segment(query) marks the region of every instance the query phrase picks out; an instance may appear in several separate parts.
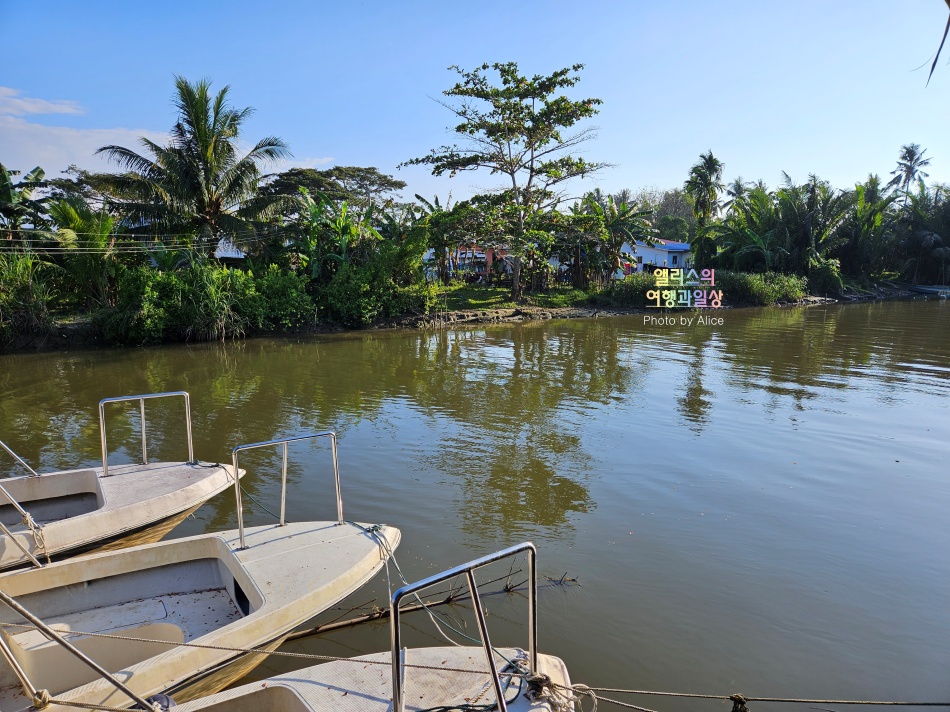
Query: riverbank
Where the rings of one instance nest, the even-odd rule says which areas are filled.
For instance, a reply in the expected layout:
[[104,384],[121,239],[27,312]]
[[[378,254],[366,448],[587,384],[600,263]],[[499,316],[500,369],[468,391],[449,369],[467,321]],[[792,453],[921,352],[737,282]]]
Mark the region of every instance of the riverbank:
[[[570,306],[560,307],[523,305],[507,307],[474,309],[436,309],[426,314],[411,314],[380,320],[363,329],[349,329],[339,324],[321,322],[298,330],[262,334],[268,336],[283,334],[312,334],[381,329],[442,329],[477,325],[570,319],[593,319],[656,312],[655,308],[608,306]],[[22,336],[0,349],[0,353],[28,353],[97,348],[120,348],[107,342],[90,315],[73,315],[53,321],[52,327],[48,332]],[[859,303],[921,296],[901,287],[888,285],[870,291],[849,293],[837,298],[809,295],[799,300],[776,303],[774,307],[781,308],[837,303]],[[722,308],[728,310],[761,307],[753,304],[729,304]]]

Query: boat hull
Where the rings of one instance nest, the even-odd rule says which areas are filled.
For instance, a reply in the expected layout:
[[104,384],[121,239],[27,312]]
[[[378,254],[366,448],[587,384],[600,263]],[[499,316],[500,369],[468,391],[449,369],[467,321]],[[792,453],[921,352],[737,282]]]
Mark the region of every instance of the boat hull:
[[155,463],[147,465],[129,465],[110,468],[110,477],[99,477],[95,470],[80,470],[51,473],[34,477],[14,478],[3,483],[6,488],[36,520],[41,534],[35,534],[19,521],[19,516],[9,504],[0,508],[0,516],[12,530],[12,537],[0,533],[0,572],[32,565],[21,546],[43,563],[48,558],[58,560],[82,553],[97,551],[113,551],[120,548],[158,541],[185,518],[212,497],[234,485],[230,466],[183,463]]
[[[71,559],[46,566],[0,575],[0,588],[57,631],[68,632],[71,642],[113,673],[142,697],[164,692],[185,700],[215,692],[240,679],[263,660],[267,652],[244,652],[251,650],[272,651],[295,629],[367,583],[382,568],[388,552],[399,544],[400,532],[392,527],[329,522],[307,522],[248,528],[243,550],[237,531],[202,535]],[[0,606],[0,633],[37,689],[48,689],[52,698],[77,703],[123,708],[131,701],[60,648],[8,610]],[[0,711],[9,712],[29,706],[11,670],[0,664]]]

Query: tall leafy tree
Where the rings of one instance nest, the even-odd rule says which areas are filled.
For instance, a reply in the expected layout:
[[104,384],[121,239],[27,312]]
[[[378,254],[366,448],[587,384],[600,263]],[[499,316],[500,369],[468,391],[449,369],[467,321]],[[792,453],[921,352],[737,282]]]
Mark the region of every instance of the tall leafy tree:
[[[594,137],[593,127],[567,133],[581,121],[596,114],[600,99],[571,100],[562,93],[579,83],[581,64],[558,70],[547,76],[537,75],[530,77],[520,74],[516,62],[482,64],[471,72],[452,66],[461,79],[443,94],[456,101],[443,103],[460,121],[454,128],[461,144],[436,148],[426,156],[409,160],[404,165],[428,165],[436,176],[481,169],[504,177],[505,185],[497,190],[508,225],[510,251],[513,256],[512,298],[520,299],[522,259],[532,242],[535,227],[545,212],[554,208],[565,198],[564,184],[573,178],[588,175],[607,165],[587,161],[569,152]],[[491,70],[498,75],[499,85],[493,84],[488,75]]]
[[153,233],[191,234],[198,237],[200,245],[210,252],[221,236],[227,235],[237,244],[249,244],[258,223],[273,215],[288,197],[260,195],[257,190],[262,174],[262,165],[290,156],[287,145],[275,136],[259,140],[248,153],[241,155],[238,145],[241,128],[254,110],[250,108],[235,109],[228,102],[229,86],[212,95],[208,79],[192,83],[181,77],[176,77],[174,103],[178,111],[178,119],[171,131],[171,141],[163,147],[146,138],[140,139],[144,154],[119,146],[105,146],[97,151],[128,171],[110,178],[108,188],[127,225]]
[[371,204],[381,205],[392,201],[396,193],[406,187],[406,183],[380,171],[376,167],[335,166],[324,170],[308,168],[293,168],[269,177],[270,181],[261,187],[260,192],[264,195],[280,195],[297,196],[299,187],[304,187],[312,194],[321,194],[334,201],[340,202],[345,201],[363,211]]
[[722,180],[723,163],[715,158],[711,150],[701,155],[698,162],[691,167],[688,178],[684,185],[684,190],[693,202],[693,213],[697,220],[696,229],[692,244],[694,258],[697,265],[702,266],[710,262],[714,256],[716,248],[709,229],[712,218],[718,214],[720,205],[719,197],[724,187]]

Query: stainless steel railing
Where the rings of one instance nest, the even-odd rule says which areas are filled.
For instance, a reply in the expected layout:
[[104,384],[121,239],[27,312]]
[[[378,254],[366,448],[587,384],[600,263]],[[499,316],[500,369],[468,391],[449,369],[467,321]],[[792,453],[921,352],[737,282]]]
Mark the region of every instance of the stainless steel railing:
[[399,656],[401,645],[399,610],[403,598],[434,585],[462,575],[466,576],[474,610],[478,623],[481,641],[486,654],[500,712],[508,712],[500,677],[498,674],[474,575],[475,570],[489,564],[524,552],[528,553],[528,632],[529,636],[528,649],[531,675],[537,674],[537,603],[536,548],[531,542],[525,542],[469,562],[401,588],[392,594],[390,615],[392,647],[393,712],[404,712],[404,696],[402,668]]
[[189,394],[183,391],[115,397],[102,399],[99,403],[99,411],[103,469],[103,477],[108,476],[108,455],[105,416],[105,404],[133,401],[139,401],[141,426],[142,464],[148,464],[146,431],[145,400],[150,399],[166,397],[183,396],[185,400],[185,421],[187,433],[188,462],[194,462],[190,398]]
[[25,468],[29,473],[30,476],[39,476],[39,474],[10,448],[0,440],[0,447],[13,457],[15,461]]
[[241,550],[246,548],[243,518],[243,507],[240,482],[238,475],[239,453],[247,450],[276,445],[282,445],[282,459],[281,492],[279,526],[285,526],[287,470],[288,462],[288,445],[293,442],[308,440],[326,437],[330,438],[335,486],[337,510],[337,524],[343,525],[343,508],[339,476],[337,442],[335,432],[328,431],[237,446],[232,451],[232,463],[235,476],[235,493],[240,545]]
[[[0,493],[5,497],[21,516],[21,520],[31,531],[37,526],[30,515],[8,491],[8,490],[0,484]],[[0,524],[0,532],[7,536],[34,565],[38,567],[43,566],[40,562],[14,535],[1,521]],[[40,476],[34,470],[11,449],[0,440],[0,446],[7,452],[20,464],[29,471],[29,476]]]

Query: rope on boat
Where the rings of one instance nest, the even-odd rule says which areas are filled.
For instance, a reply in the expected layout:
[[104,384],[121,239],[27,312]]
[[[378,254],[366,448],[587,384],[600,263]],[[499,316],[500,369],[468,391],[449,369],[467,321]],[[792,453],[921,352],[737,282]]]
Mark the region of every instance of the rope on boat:
[[33,538],[36,549],[42,552],[47,564],[51,563],[50,555],[47,546],[42,526],[37,524],[29,513],[25,512],[21,520],[22,524],[29,529]]
[[[750,697],[740,694],[722,695],[614,688],[591,687],[578,683],[568,686],[555,683],[546,675],[532,675],[520,664],[521,658],[510,660],[495,650],[508,664],[498,673],[499,677],[507,678],[506,686],[510,686],[515,679],[524,680],[528,687],[527,695],[529,699],[547,702],[555,712],[568,712],[576,707],[585,712],[584,700],[592,702],[589,712],[597,712],[599,700],[641,712],[657,712],[649,708],[597,695],[598,692],[733,701],[732,712],[749,712],[748,702],[927,707],[950,707],[950,702],[923,702],[819,699],[764,697]],[[243,654],[254,654],[329,662],[357,662],[363,665],[373,664],[391,666],[390,661],[356,660],[347,657],[191,643],[100,633],[59,630],[51,626],[54,631],[71,636],[83,636],[222,651]],[[42,710],[53,704],[105,712],[123,712],[127,709],[91,703],[74,702],[52,698],[47,690],[39,690],[31,702],[33,709]],[[388,588],[392,592],[388,563],[391,558],[401,581],[407,582],[395,558],[394,552],[386,537],[380,534],[382,525],[367,527],[347,521],[374,537],[386,554],[384,558]],[[405,668],[483,675],[484,671],[404,663]],[[449,709],[476,712],[494,709],[498,705],[480,705],[475,703],[449,708],[436,707],[426,712],[442,712]],[[429,606],[416,595],[420,608],[425,610],[443,636],[455,645],[459,645],[444,633]],[[38,630],[34,625],[0,622],[0,627]],[[448,627],[456,633],[470,640],[477,641],[442,621]],[[42,528],[32,524],[31,531],[36,527],[42,540]],[[457,598],[453,590],[447,600],[451,602]],[[159,704],[152,708],[158,712],[163,709]],[[516,698],[522,692],[520,684]]]
[[[566,686],[548,681],[537,681],[545,687],[591,700],[596,711],[597,700],[644,712],[655,712],[650,709],[595,694],[601,692],[655,696],[733,701],[733,710],[739,711],[748,702],[850,705],[928,707],[950,707],[950,702],[926,702],[760,697],[747,696],[738,694],[722,695],[631,689],[592,687],[581,684]],[[245,648],[172,641],[111,634],[60,630],[50,626],[57,632],[72,636],[85,636],[145,643],[213,650],[243,654],[255,654],[327,662],[356,662],[362,665],[376,664],[389,667],[391,662],[383,660],[357,660],[347,657],[254,648]],[[477,670],[405,663],[404,668],[482,675],[484,671]],[[50,703],[109,711],[117,709],[106,706],[97,706],[50,699]],[[526,672],[499,671],[499,677],[522,678],[532,681],[532,677]],[[0,627],[30,630],[38,630],[33,625],[2,622]]]

